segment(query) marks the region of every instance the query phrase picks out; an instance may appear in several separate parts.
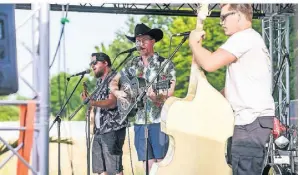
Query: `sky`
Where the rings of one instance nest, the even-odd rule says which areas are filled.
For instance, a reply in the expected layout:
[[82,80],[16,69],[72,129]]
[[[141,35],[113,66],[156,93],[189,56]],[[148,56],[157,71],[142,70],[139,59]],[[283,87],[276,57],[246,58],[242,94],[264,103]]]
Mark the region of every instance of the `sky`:
[[[86,70],[90,66],[88,66],[91,53],[96,51],[94,46],[99,46],[102,42],[106,45],[110,44],[115,38],[115,32],[120,29],[126,30],[125,22],[130,15],[118,14],[90,13],[76,12],[68,12],[69,23],[66,23],[65,28],[65,41],[61,43],[61,56],[57,55],[53,66],[50,70],[51,77],[61,71],[65,71],[71,74]],[[27,80],[32,86],[33,68],[31,63],[25,70],[21,71],[26,65],[32,61],[32,57],[29,51],[23,46],[26,45],[32,50],[32,22],[31,17],[25,24],[24,21],[32,14],[32,10],[15,10],[15,22],[17,30],[16,34],[17,52],[17,58],[19,74]],[[64,17],[64,12],[50,11],[50,62],[52,62],[59,38],[62,26],[60,22],[61,18]],[[33,97],[33,91],[19,78],[19,90],[17,94],[28,97]],[[63,55],[63,48],[65,48],[65,58]],[[66,65],[64,67],[64,57]],[[24,23],[21,27],[18,26]]]

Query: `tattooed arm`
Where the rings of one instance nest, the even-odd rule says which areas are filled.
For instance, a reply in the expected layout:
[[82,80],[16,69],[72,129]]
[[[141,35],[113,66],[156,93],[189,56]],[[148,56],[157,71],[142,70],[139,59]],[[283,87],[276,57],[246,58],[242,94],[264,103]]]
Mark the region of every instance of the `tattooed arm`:
[[115,91],[119,90],[119,85],[118,87],[120,78],[121,77],[120,73],[117,73],[117,75],[115,75],[113,79],[111,81],[109,85],[109,87],[112,93],[114,94]]
[[112,94],[110,94],[108,98],[109,99],[103,100],[91,100],[90,102],[91,106],[92,106],[111,109],[115,108],[116,104],[116,97]]
[[109,87],[111,91],[112,94],[117,98],[123,98],[127,96],[125,92],[119,90],[119,82],[121,75],[122,74],[118,73],[117,74],[111,81],[109,85]]

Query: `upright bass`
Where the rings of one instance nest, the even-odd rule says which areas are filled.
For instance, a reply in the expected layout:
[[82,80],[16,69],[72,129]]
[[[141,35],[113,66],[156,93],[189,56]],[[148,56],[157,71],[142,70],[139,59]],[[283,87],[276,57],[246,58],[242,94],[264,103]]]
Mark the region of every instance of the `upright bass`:
[[[169,97],[166,101],[162,109],[161,116],[161,130],[169,136],[169,147],[165,158],[160,162],[154,163],[150,171],[150,175],[223,175],[228,175],[232,174],[231,168],[227,162],[227,143],[233,133],[234,119],[233,112],[227,100],[214,88],[209,84],[203,71],[198,67],[193,58],[187,96],[183,99],[174,97]],[[197,25],[196,30],[203,30],[203,21],[208,15],[208,4],[201,4],[197,12]]]

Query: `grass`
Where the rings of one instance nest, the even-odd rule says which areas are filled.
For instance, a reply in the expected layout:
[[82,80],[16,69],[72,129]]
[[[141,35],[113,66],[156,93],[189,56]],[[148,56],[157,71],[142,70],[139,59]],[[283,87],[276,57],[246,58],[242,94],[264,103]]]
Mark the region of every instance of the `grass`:
[[[73,138],[71,139],[62,139],[61,143],[61,174],[66,175],[73,175],[71,174],[78,175],[87,174],[86,162],[86,142],[85,137],[79,138]],[[49,149],[49,175],[58,175],[58,152],[57,139],[51,138]],[[144,175],[142,164],[141,162],[138,162],[137,157],[136,151],[134,145],[134,137],[133,130],[130,130],[130,140],[132,160],[133,165],[134,175]],[[130,175],[132,174],[129,148],[128,144],[128,140],[126,139],[123,149],[124,155],[123,153],[123,157],[124,175]],[[9,175],[16,174],[17,164],[17,156],[13,156],[13,158],[9,160],[7,164],[3,165],[5,166],[0,169],[0,175]],[[3,154],[0,154],[0,163],[8,157],[12,153],[4,147],[0,146],[0,150]],[[14,148],[17,146],[16,141],[10,142]]]

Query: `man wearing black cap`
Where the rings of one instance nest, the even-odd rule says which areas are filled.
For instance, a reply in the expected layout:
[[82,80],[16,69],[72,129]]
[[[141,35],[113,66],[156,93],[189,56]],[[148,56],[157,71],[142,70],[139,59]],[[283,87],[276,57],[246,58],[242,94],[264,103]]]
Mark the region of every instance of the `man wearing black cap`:
[[[109,91],[108,84],[116,74],[111,71],[111,62],[109,56],[104,53],[100,52],[101,53],[93,53],[91,56],[91,61],[90,65],[94,73],[94,75],[97,79],[97,89],[99,86],[103,86],[101,90],[97,92],[94,96],[95,99],[90,99],[90,105],[95,107],[94,114],[95,112],[95,133],[92,145],[92,167],[93,173],[97,173],[103,175],[122,175],[123,168],[122,163],[122,157],[123,153],[122,149],[124,142],[126,134],[125,128],[128,124],[125,122],[119,125],[120,116],[116,105],[117,103],[116,97]],[[82,94],[82,98],[84,101],[88,94]]]
[[[170,80],[171,84],[171,87],[163,92],[154,90],[150,87],[147,91],[146,101],[143,108],[138,110],[135,116],[135,122],[134,126],[135,136],[135,146],[138,156],[138,160],[146,163],[146,153],[145,146],[147,140],[149,170],[154,162],[161,161],[165,156],[168,146],[168,137],[165,133],[161,132],[160,125],[161,119],[160,115],[163,104],[167,97],[172,96],[174,91],[176,78],[175,75],[174,64],[170,61],[159,75],[157,80],[155,82],[162,80]],[[119,83],[120,85],[122,76],[136,77],[143,78],[148,82],[151,82],[154,77],[156,76],[160,66],[166,62],[165,58],[161,57],[158,53],[154,52],[154,44],[163,38],[163,32],[159,29],[151,29],[144,24],[137,24],[135,28],[135,37],[126,36],[129,40],[135,43],[140,55],[130,60],[126,66],[114,77],[110,84],[110,88],[113,94],[119,99],[126,98],[127,94],[123,91],[119,90]],[[145,135],[148,131],[148,141],[145,136]]]

